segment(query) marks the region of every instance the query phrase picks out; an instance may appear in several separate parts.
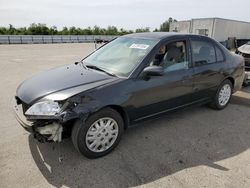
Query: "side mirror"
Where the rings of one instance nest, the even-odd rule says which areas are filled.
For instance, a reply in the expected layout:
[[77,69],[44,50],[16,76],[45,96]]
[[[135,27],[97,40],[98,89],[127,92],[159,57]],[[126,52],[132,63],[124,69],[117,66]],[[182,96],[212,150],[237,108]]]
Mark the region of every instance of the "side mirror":
[[149,78],[151,76],[162,76],[164,74],[164,70],[163,67],[159,66],[158,66],[152,65],[154,66],[149,66],[144,68],[143,73],[142,71],[143,78]]

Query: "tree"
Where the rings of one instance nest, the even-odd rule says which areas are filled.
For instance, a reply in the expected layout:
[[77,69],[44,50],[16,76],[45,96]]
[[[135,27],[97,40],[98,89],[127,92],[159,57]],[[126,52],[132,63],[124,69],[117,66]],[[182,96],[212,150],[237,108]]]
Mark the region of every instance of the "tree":
[[0,33],[1,35],[8,34],[8,32],[6,28],[4,27],[0,27]]
[[85,29],[83,29],[83,34],[86,35],[92,35],[93,33],[91,28],[89,27]]
[[78,33],[77,29],[73,26],[74,27],[70,27],[69,30],[69,34],[72,35],[77,35]]
[[54,35],[58,34],[58,31],[56,26],[51,26],[53,27],[49,28],[49,34]]
[[132,30],[128,30],[130,31],[123,29],[125,28],[122,28],[118,31],[120,35],[123,35],[133,33],[133,31]]
[[33,23],[29,26],[31,27],[28,27],[27,32],[28,34],[35,35],[48,35],[49,33],[49,28],[45,25],[47,24],[40,24],[42,23],[35,24],[37,23]]
[[101,32],[101,28],[100,27],[95,25],[93,29],[92,30],[93,34],[95,35],[99,35]]
[[134,31],[137,33],[146,32],[150,32],[150,28],[148,27],[144,28],[139,28]]
[[108,35],[119,35],[118,30],[115,26],[108,26],[106,33]]
[[63,27],[62,32],[61,30],[61,35],[68,35],[69,33],[68,28],[67,27]]
[[[31,35],[123,35],[136,32],[136,33],[143,32],[150,32],[150,28],[148,27],[142,28],[138,28],[134,30],[127,30],[123,28],[118,29],[117,27],[113,26],[109,26],[106,28],[102,28],[96,25],[92,28],[91,27],[83,28],[77,28],[73,26],[68,28],[69,27],[64,27],[60,30],[58,30],[56,26],[48,27],[44,24],[38,23],[32,23],[27,29],[26,27],[16,28],[10,24],[9,27],[0,27],[0,35]],[[175,22],[176,20],[170,17],[168,20],[161,24],[159,30],[157,27],[154,31],[154,32],[161,31],[169,31],[169,25],[171,22]]]
[[178,21],[174,19],[170,17],[169,16],[168,20],[167,20],[160,25],[160,27],[159,31],[162,31],[169,32],[170,24],[170,23],[175,22],[176,22]]
[[10,25],[9,23],[9,30],[8,28],[9,32],[8,30],[9,34],[13,35],[14,33],[15,35],[16,30],[11,23]]

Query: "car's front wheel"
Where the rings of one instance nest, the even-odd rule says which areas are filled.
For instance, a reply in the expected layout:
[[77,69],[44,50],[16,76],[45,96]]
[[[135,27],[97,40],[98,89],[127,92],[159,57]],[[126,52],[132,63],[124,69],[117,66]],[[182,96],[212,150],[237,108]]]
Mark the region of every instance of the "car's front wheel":
[[230,101],[232,94],[233,87],[231,81],[227,79],[228,80],[223,81],[221,85],[220,85],[214,98],[211,104],[210,105],[212,108],[220,110],[225,108],[228,104]]
[[119,113],[114,110],[110,108],[106,108],[99,111],[92,115],[84,122],[80,120],[77,121],[74,126],[71,135],[73,144],[78,151],[84,155],[89,158],[95,158],[103,156],[107,154],[113,150],[118,144],[121,138],[123,132],[124,126],[123,120]]

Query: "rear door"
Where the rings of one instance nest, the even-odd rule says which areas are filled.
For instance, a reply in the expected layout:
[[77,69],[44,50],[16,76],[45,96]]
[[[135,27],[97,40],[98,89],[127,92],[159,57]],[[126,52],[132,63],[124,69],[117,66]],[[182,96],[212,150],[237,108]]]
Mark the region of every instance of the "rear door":
[[194,88],[194,92],[192,96],[193,100],[196,101],[201,100],[205,100],[211,98],[215,93],[219,85],[224,78],[225,69],[226,65],[225,57],[222,50],[220,48],[215,42],[207,38],[198,36],[196,37],[192,36],[190,42],[191,44],[192,60],[194,71],[193,78]]

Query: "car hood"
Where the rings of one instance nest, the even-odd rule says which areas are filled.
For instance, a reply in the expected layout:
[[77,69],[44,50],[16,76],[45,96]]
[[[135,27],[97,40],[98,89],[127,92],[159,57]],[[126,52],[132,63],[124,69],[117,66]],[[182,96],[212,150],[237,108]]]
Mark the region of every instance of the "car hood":
[[238,48],[238,52],[239,50],[241,53],[250,54],[250,44],[244,44],[246,45],[242,45],[242,46]]
[[57,93],[64,90],[71,90],[71,94],[78,94],[73,92],[74,88],[78,88],[77,92],[81,92],[79,90],[80,87],[82,92],[83,91],[110,82],[118,78],[113,77],[101,72],[92,69],[88,69],[88,70],[83,67],[81,63],[76,64],[72,64],[59,67],[49,70],[34,76],[24,81],[17,89],[16,94],[21,100],[27,104],[29,104],[43,97],[53,93]]

